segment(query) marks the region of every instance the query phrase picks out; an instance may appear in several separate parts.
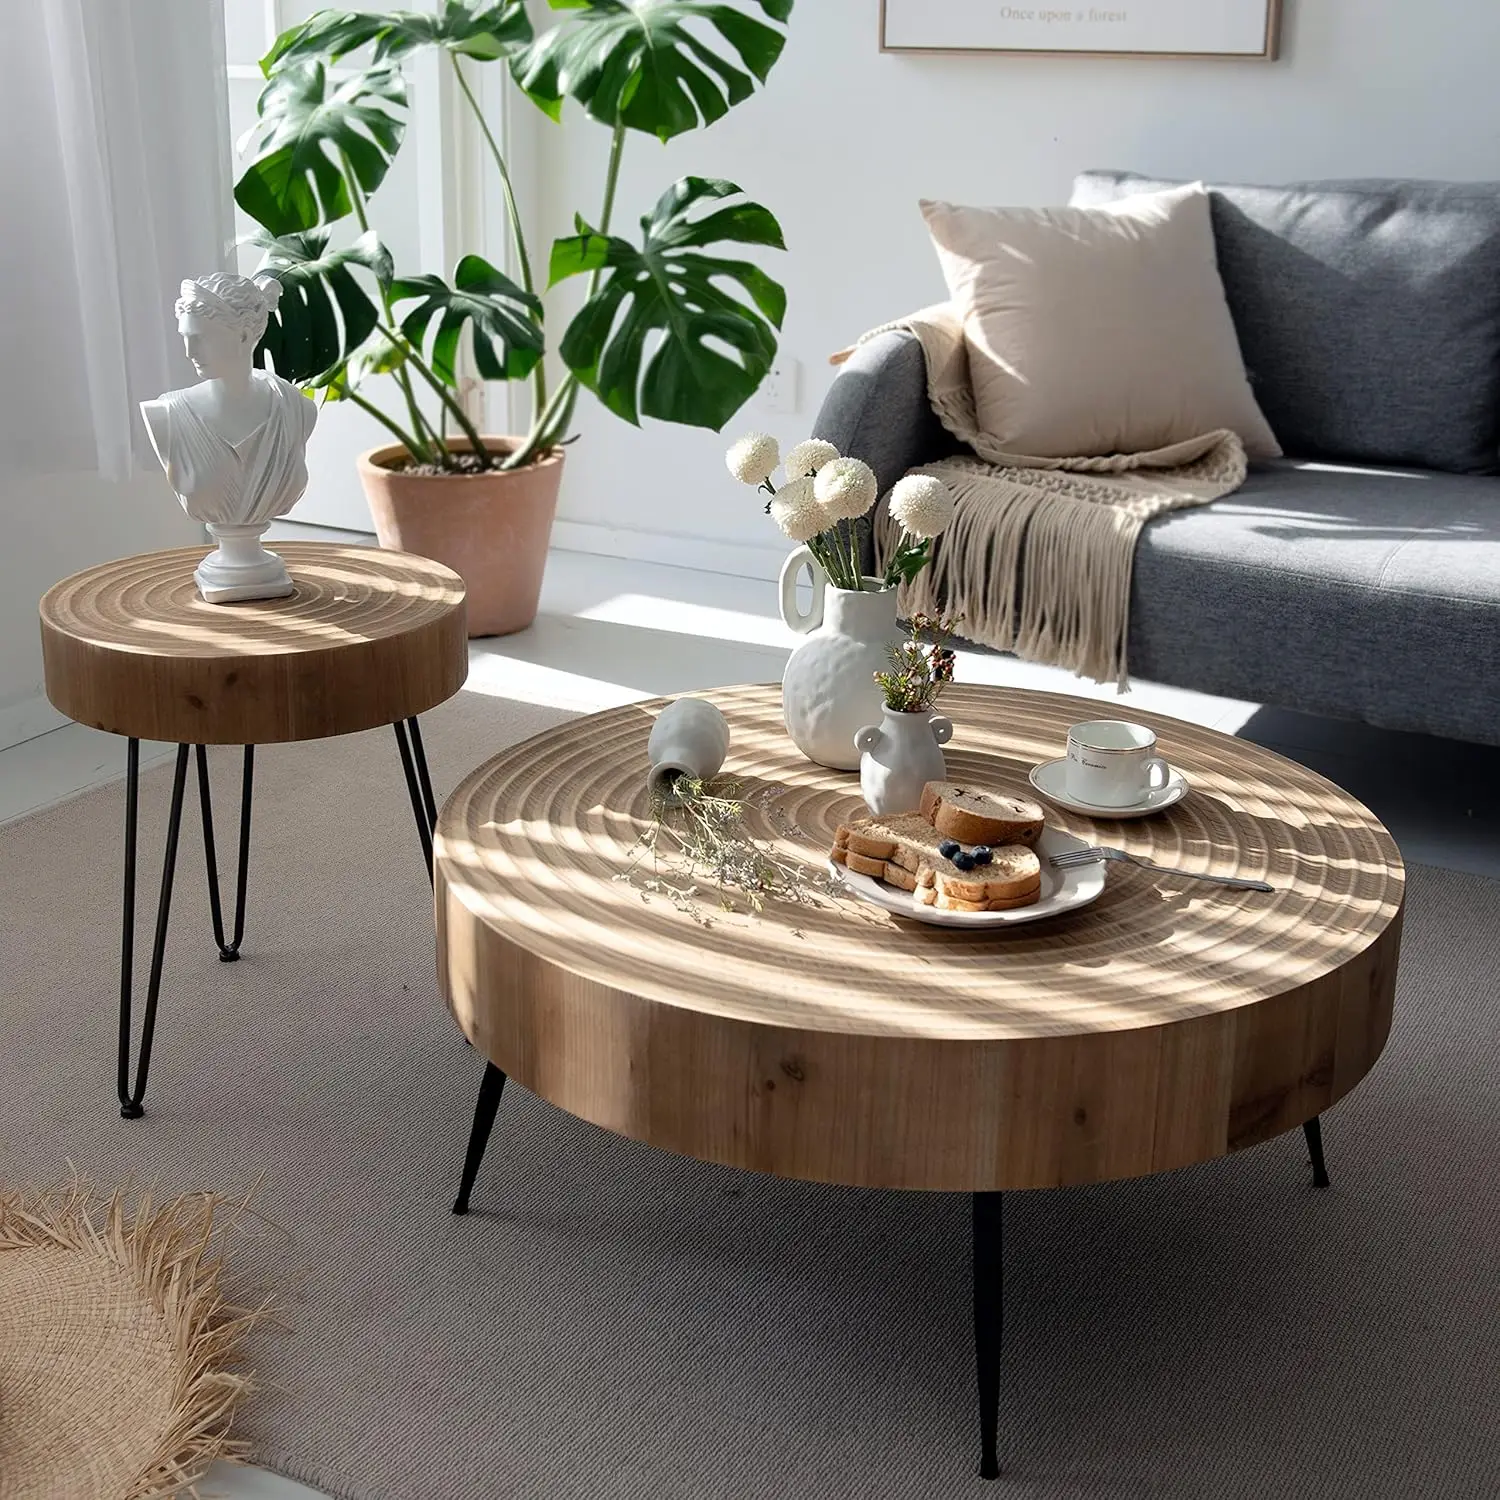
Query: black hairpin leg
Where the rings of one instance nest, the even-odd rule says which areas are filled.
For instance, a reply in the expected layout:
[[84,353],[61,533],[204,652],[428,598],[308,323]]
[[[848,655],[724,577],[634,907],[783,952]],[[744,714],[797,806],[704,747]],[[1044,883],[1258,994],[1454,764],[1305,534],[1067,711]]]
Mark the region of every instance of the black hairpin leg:
[[433,880],[433,836],[436,824],[436,807],[417,718],[394,723],[395,732],[429,881]]
[[468,1213],[470,1195],[478,1173],[501,1099],[507,1075],[492,1062],[487,1062],[478,1095],[463,1171],[459,1193],[451,1211],[461,1216]]
[[1314,1187],[1325,1188],[1330,1185],[1323,1148],[1320,1117],[1316,1116],[1303,1124],[1303,1128],[1312,1164],[1314,1177]]
[[254,745],[244,746],[235,914],[232,940],[226,945],[218,876],[207,753],[205,745],[197,745],[196,754],[208,888],[214,937],[221,962],[233,962],[238,959],[244,934],[253,788]]
[[117,1062],[117,1090],[122,1118],[135,1119],[143,1114],[142,1100],[148,1076],[162,972],[186,779],[189,745],[178,745],[156,923],[134,1087],[130,1086],[130,1063],[138,809],[139,739],[128,740],[119,1031]]
[[1000,1367],[1003,1321],[1003,1255],[1002,1192],[975,1192],[972,1197],[972,1259],[974,1332],[981,1435],[980,1477],[988,1480],[998,1478],[997,1437]]

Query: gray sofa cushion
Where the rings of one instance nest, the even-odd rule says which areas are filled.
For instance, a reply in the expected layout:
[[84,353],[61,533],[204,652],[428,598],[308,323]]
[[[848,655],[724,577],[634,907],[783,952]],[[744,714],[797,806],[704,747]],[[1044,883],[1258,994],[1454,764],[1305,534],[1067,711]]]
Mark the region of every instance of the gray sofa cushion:
[[[1290,454],[1485,474],[1500,470],[1500,184],[1374,180],[1292,184],[1280,187],[1209,185],[1220,270],[1254,392],[1283,449]],[[1072,202],[1089,207],[1174,183],[1124,172],[1094,171],[1077,177]]]
[[1281,461],[1256,469],[1242,490],[1209,506],[1171,513],[1147,525],[1136,553],[1130,627],[1130,666],[1133,676],[1380,725],[1500,745],[1500,487],[1495,480],[1433,473],[1352,469]]

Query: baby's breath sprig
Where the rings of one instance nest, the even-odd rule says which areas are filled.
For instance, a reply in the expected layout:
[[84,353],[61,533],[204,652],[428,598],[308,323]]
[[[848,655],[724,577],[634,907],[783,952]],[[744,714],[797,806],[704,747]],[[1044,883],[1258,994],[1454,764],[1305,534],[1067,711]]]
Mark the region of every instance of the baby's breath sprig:
[[[767,816],[777,837],[795,837],[801,833],[776,803],[774,787],[747,798],[738,783],[723,777],[704,780],[681,775],[672,784],[669,794],[652,798],[651,823],[636,842],[630,867],[615,878],[631,882],[646,899],[659,894],[706,927],[713,923],[699,905],[702,897],[712,893],[720,911],[741,911],[740,902],[751,912],[762,913],[768,899],[813,906],[834,887],[830,876],[821,869],[781,854],[774,845],[756,840],[744,822],[747,809],[758,808]],[[650,872],[642,869],[649,855]]]

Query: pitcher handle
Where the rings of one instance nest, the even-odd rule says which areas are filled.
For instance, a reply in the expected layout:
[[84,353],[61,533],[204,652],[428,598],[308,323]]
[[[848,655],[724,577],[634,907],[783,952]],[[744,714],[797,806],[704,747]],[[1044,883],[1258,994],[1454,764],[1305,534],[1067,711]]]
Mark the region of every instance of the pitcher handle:
[[[826,575],[808,547],[804,545],[794,550],[785,560],[780,573],[780,599],[782,616],[787,627],[798,633],[808,633],[818,628],[823,622]],[[813,590],[812,607],[807,613],[801,612],[798,605],[798,588],[799,574],[805,566],[808,570]]]

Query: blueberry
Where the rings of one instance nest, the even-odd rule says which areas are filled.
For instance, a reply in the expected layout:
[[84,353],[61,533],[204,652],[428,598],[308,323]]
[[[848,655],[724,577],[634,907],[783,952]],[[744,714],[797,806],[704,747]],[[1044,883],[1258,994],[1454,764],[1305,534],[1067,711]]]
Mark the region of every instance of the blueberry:
[[961,871],[967,872],[973,870],[976,866],[977,861],[974,855],[961,850],[951,857],[952,863]]
[[951,859],[960,852],[961,847],[959,843],[950,839],[941,842],[938,847],[938,851],[942,857]]
[[972,856],[976,864],[982,866],[990,865],[994,858],[992,849],[987,846],[979,845],[972,850]]

